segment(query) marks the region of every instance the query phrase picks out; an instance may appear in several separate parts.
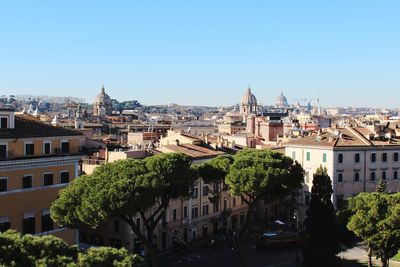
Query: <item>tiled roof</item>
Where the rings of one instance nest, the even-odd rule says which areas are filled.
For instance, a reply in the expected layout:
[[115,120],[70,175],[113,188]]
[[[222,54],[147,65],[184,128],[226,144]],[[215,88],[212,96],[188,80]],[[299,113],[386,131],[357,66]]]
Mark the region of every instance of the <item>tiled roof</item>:
[[392,138],[387,141],[368,140],[366,136],[373,133],[369,129],[361,127],[347,127],[336,129],[330,128],[326,130],[318,135],[313,135],[305,137],[295,140],[291,140],[287,145],[315,146],[336,147],[350,147],[373,146],[389,146],[400,145],[400,140]]
[[196,145],[188,144],[183,144],[179,145],[166,145],[161,148],[160,150],[161,152],[163,147],[164,148],[172,152],[177,153],[182,153],[194,159],[204,158],[208,158],[213,157],[224,154],[224,152],[214,150],[204,147]]
[[55,127],[41,122],[36,118],[32,116],[28,115],[15,115],[15,129],[0,129],[0,139],[11,138],[23,138],[42,137],[65,136],[81,136],[83,133],[76,131],[67,129],[60,127]]

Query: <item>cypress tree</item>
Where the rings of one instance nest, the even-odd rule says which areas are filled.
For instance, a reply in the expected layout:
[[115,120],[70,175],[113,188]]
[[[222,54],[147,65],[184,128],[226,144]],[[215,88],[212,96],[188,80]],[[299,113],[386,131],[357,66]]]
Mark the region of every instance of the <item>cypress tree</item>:
[[321,165],[313,176],[313,185],[311,191],[311,199],[305,222],[306,231],[305,235],[305,239],[303,247],[303,267],[333,267],[339,265],[336,255],[339,251],[339,247],[337,235],[337,230],[334,213],[334,208],[331,200],[331,196],[333,192],[330,177],[328,176],[326,168],[324,168]]

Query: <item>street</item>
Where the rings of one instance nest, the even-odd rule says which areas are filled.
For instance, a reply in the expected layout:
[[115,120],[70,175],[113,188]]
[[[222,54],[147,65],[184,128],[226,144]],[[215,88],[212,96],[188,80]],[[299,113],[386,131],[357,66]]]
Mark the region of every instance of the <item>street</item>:
[[[170,266],[189,267],[206,266],[210,267],[215,266],[219,266],[240,267],[238,253],[226,245],[220,245],[220,246],[212,249],[197,247],[185,253],[180,254],[178,253],[171,253],[160,258],[161,266],[170,267]],[[247,252],[245,258],[246,266],[259,267],[281,267],[298,266],[295,264],[296,256],[296,249],[282,249],[258,250],[254,248]],[[300,250],[298,250],[298,255],[300,255]]]

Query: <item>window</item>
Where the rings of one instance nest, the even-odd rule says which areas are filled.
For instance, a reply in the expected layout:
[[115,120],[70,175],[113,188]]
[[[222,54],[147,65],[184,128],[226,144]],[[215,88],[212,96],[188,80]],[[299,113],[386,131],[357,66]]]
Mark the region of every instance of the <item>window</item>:
[[219,202],[215,202],[214,204],[213,202],[213,211],[214,213],[219,212]]
[[198,196],[198,188],[196,187],[193,189],[192,198],[197,198]]
[[396,180],[398,179],[398,171],[394,171],[393,175],[393,179]]
[[235,207],[236,205],[236,200],[235,196],[232,200],[232,206]]
[[47,174],[43,174],[43,186],[46,186],[53,185],[53,174],[51,173],[45,173]]
[[119,232],[120,228],[120,221],[118,219],[114,219],[114,232]]
[[43,145],[43,153],[46,154],[51,154],[51,142],[49,141],[45,141]]
[[1,129],[5,129],[8,128],[8,119],[5,117],[1,117],[0,122],[0,127]]
[[53,230],[53,222],[50,216],[50,212],[49,209],[47,209],[42,211],[42,232],[45,232]]
[[355,163],[359,163],[360,161],[360,155],[361,154],[357,153],[355,155]]
[[325,163],[327,160],[327,154],[325,153],[323,153],[323,162]]
[[383,171],[382,174],[382,180],[386,180],[386,171]]
[[339,182],[343,182],[343,173],[338,173],[337,176],[337,181]]
[[203,186],[203,196],[208,196],[208,190],[209,192],[208,188],[209,190],[208,184],[207,186]]
[[225,211],[227,208],[227,198],[224,198],[224,204],[223,202],[224,208]]
[[309,161],[310,161],[311,156],[309,151],[308,153],[307,151],[306,156],[306,160]]
[[376,162],[376,153],[372,153],[371,156],[371,162]]
[[35,220],[34,213],[32,212],[28,212],[24,214],[23,221],[22,233],[25,234],[34,234],[35,232]]
[[32,188],[32,179],[33,181],[32,175],[25,175],[22,179],[22,188]]
[[65,183],[69,183],[69,172],[67,171],[62,171],[64,172],[60,172],[60,183],[63,184]]
[[202,208],[202,212],[203,210],[202,214],[203,216],[207,216],[209,213],[209,205],[208,204],[204,204]]
[[173,209],[173,221],[176,221],[177,217],[177,210],[175,209]]
[[194,208],[192,208],[191,218],[194,219],[198,218],[198,208],[196,207]]
[[387,153],[382,153],[382,162],[387,162]]
[[69,153],[69,142],[67,141],[61,141],[61,153]]
[[371,181],[375,181],[376,179],[376,173],[375,172],[371,172],[370,175],[370,179]]
[[187,206],[185,206],[183,210],[183,214],[184,216],[182,217],[187,218]]
[[343,154],[339,153],[341,154],[338,154],[338,163],[343,163]]
[[0,192],[4,192],[7,191],[8,178],[0,178]]
[[358,182],[360,179],[360,173],[359,172],[355,172],[354,175],[354,181]]
[[8,230],[9,228],[10,230],[10,223],[9,218],[5,217],[0,217],[0,232],[4,232]]
[[25,143],[25,155],[28,156],[34,155],[34,144],[31,142],[27,143]]
[[397,152],[396,151],[393,155],[393,161],[398,162],[399,160],[399,153]]
[[292,159],[295,160],[296,158],[296,152],[294,151],[292,151]]
[[7,145],[0,145],[0,159],[4,159],[8,157],[7,152]]

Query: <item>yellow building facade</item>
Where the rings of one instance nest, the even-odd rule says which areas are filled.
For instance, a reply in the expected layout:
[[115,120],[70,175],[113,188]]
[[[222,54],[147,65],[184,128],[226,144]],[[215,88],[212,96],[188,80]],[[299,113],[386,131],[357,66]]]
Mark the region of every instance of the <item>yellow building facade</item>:
[[0,109],[1,124],[0,133],[0,232],[12,228],[24,234],[34,234],[38,235],[51,234],[61,237],[69,243],[76,243],[75,231],[64,228],[59,228],[50,218],[50,205],[57,197],[60,189],[64,188],[79,174],[80,168],[79,163],[82,157],[80,153],[84,136],[78,132],[43,124],[34,117],[27,115],[15,115],[12,110]]

